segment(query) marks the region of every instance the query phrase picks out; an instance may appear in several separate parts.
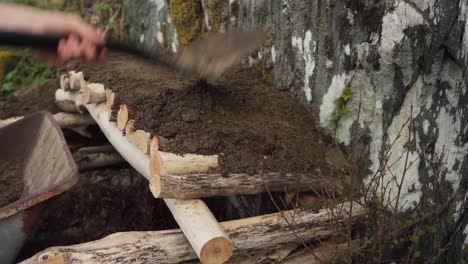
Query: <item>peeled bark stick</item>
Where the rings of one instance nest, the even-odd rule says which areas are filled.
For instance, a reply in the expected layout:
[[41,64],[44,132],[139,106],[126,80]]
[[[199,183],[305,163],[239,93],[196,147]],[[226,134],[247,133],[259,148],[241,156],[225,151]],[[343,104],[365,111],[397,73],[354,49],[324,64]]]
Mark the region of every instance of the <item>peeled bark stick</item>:
[[[84,127],[95,124],[95,121],[88,115],[77,114],[73,113],[60,112],[53,115],[55,119],[61,128],[74,127]],[[23,118],[22,116],[17,116],[19,117],[12,117],[4,120],[0,120],[0,127],[14,122]]]
[[68,126],[70,127],[66,127],[62,128],[65,129],[73,131],[78,134],[82,136],[83,137],[88,138],[92,138],[93,136],[93,134],[92,133],[88,131],[88,126]]
[[[77,245],[49,248],[22,262],[24,264],[32,264],[45,259],[61,259],[68,263],[108,263],[137,261],[131,263],[176,263],[196,259],[197,256],[179,228],[174,230],[137,232],[128,232],[116,233],[99,240]],[[301,244],[305,241],[326,239],[332,235],[330,228],[332,223],[345,223],[349,214],[344,212],[350,207],[348,202],[342,205],[343,214],[334,215],[329,209],[323,209],[317,212],[310,210],[294,210],[243,219],[224,222],[220,224],[235,244],[237,254],[241,254],[246,251],[265,248],[270,248],[280,245],[292,243]],[[352,215],[355,219],[364,215],[364,209],[354,203]]]
[[322,188],[326,188],[330,190],[342,189],[339,179],[327,179],[323,177],[312,174],[272,173],[249,175],[244,173],[223,175],[202,173],[202,174],[173,175],[167,174],[155,175],[151,178],[150,185],[150,189],[155,197],[166,198],[176,198],[180,199],[209,197],[214,196],[224,196],[239,195],[256,194],[269,191],[273,192],[280,191],[292,192],[311,191],[311,190],[320,192]]
[[84,76],[83,78],[83,73],[81,72],[76,73],[75,71],[71,71],[70,70],[69,75],[70,91],[77,91],[81,90],[81,88],[85,83]]
[[149,133],[142,130],[135,130],[134,125],[134,120],[129,120],[125,128],[125,133],[129,141],[137,146],[144,154],[148,154],[149,153],[150,143],[150,135]]
[[137,114],[137,110],[134,108],[125,104],[121,104],[123,105],[120,105],[119,110],[117,114],[117,125],[119,129],[123,131],[129,120],[131,120],[135,119]]
[[[208,260],[215,258],[221,263],[227,260],[232,254],[233,246],[230,240],[221,228],[212,213],[206,206],[203,201],[193,199],[176,201],[174,200],[164,199],[181,229],[193,247],[198,257],[202,257]],[[152,177],[150,170],[150,157],[146,155],[136,146],[129,141],[121,132],[114,123],[109,121],[109,116],[105,104],[95,105],[90,104],[85,107],[106,136],[109,141],[123,157],[126,160],[142,175],[148,179]],[[162,153],[161,158],[167,156]]]
[[82,98],[81,94],[77,92],[67,92],[63,90],[59,89],[58,89],[55,94],[56,105],[63,111],[68,112],[84,113],[83,112],[82,106],[83,108]]
[[11,117],[7,119],[6,119],[1,120],[0,118],[0,127],[2,127],[8,125],[17,121],[18,121],[23,118],[23,116],[19,116],[17,117]]
[[64,74],[61,74],[60,79],[60,88],[65,91],[70,91],[70,82],[68,73]]
[[115,165],[122,164],[126,162],[121,156],[121,155],[116,152],[98,152],[94,153],[78,153],[74,155],[80,171],[84,171],[107,167]]
[[106,94],[105,89],[103,84],[95,83],[87,83],[85,81],[81,87],[81,91],[83,98],[83,104],[95,104],[100,103],[106,101]]
[[60,127],[64,128],[65,127],[83,126],[87,126],[95,124],[95,121],[88,115],[86,115],[71,113],[60,112],[53,115],[55,120],[56,120]]

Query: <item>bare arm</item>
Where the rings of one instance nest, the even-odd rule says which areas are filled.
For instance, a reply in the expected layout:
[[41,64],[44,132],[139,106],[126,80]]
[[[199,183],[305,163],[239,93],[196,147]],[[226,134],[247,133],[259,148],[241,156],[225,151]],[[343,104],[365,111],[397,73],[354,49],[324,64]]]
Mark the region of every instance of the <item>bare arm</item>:
[[103,45],[105,41],[105,37],[97,30],[77,16],[61,12],[53,11],[47,11],[25,6],[21,6],[17,5],[0,3],[0,30],[9,31],[20,31],[41,34],[61,34],[68,35],[68,38],[60,41],[55,57],[56,63],[61,64],[71,60],[84,58],[90,61],[94,60],[99,55],[95,53],[97,45]]

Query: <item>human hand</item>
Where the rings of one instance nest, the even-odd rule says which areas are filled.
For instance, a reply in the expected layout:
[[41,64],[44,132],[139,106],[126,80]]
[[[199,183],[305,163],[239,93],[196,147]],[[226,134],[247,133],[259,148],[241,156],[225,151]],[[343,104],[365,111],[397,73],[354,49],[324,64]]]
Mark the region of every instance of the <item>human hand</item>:
[[106,52],[100,52],[105,43],[105,36],[101,32],[85,22],[77,16],[61,12],[40,10],[30,7],[7,4],[0,4],[0,29],[7,31],[19,31],[37,34],[66,35],[67,37],[60,40],[56,52],[48,52],[40,51],[41,57],[51,60],[60,65],[73,60],[80,59],[85,59],[88,61],[100,60],[101,61],[105,60]]

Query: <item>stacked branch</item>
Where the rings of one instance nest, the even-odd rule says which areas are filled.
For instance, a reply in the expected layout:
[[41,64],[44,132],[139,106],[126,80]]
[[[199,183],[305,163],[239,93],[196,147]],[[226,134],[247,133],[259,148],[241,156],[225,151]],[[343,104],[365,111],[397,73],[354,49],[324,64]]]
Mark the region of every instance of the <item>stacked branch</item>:
[[284,191],[289,193],[294,192],[311,191],[320,192],[324,189],[331,190],[343,190],[343,182],[338,179],[328,179],[314,174],[286,173],[267,173],[263,175],[258,174],[252,175],[243,173],[237,174],[219,174],[199,173],[197,174],[176,175],[172,174],[154,174],[150,181],[150,189],[155,197],[184,199],[217,196],[228,196],[235,195],[256,194],[271,191],[271,192]]
[[[28,264],[36,263],[43,260],[59,260],[65,263],[110,263],[132,261],[136,263],[176,263],[196,259],[196,255],[180,229],[146,232],[128,232],[112,234],[100,240],[72,246],[56,247],[47,249],[21,263]],[[225,222],[220,224],[232,240],[237,250],[237,255],[247,252],[264,248],[271,248],[281,245],[292,244],[303,244],[307,241],[320,241],[328,238],[333,234],[329,227],[333,223],[344,223],[349,215],[353,216],[352,221],[364,214],[364,209],[354,203],[351,214],[349,202],[336,207],[344,213],[337,216],[329,209],[323,209],[318,212],[297,209],[273,214]],[[201,261],[205,263],[222,263],[220,262]]]
[[78,165],[79,170],[82,171],[90,170],[107,167],[124,163],[126,162],[116,150],[110,145],[103,145],[105,146],[100,146],[84,147],[75,152],[74,153],[74,158]]

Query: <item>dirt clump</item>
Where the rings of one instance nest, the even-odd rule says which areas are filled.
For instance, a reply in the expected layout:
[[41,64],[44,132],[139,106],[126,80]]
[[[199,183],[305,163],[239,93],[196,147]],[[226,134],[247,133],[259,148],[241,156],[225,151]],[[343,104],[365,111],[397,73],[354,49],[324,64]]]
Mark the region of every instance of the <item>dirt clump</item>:
[[0,162],[0,208],[5,206],[16,201],[21,197],[24,187],[22,175],[22,159],[18,158],[13,159],[9,159],[5,161]]
[[11,94],[0,93],[0,119],[4,119],[15,116],[20,116],[39,111],[46,110],[52,113],[58,112],[59,110],[55,104],[55,91],[58,89],[59,79],[55,78],[42,85],[37,85],[17,91]]
[[215,85],[195,80],[185,79],[169,70],[128,54],[111,53],[108,64],[104,67],[89,67],[84,69],[85,74],[91,81],[100,82],[115,92],[117,98],[114,110],[123,102],[138,109],[135,127],[149,132],[156,133],[170,140],[165,151],[182,154],[193,153],[208,155],[219,154],[220,167],[216,170],[225,173],[238,173],[242,172],[252,174],[270,171],[291,172],[321,172],[325,174],[331,173],[330,157],[326,157],[332,141],[315,127],[316,123],[311,113],[287,94],[262,81],[261,75],[257,70],[238,67],[228,71]]

